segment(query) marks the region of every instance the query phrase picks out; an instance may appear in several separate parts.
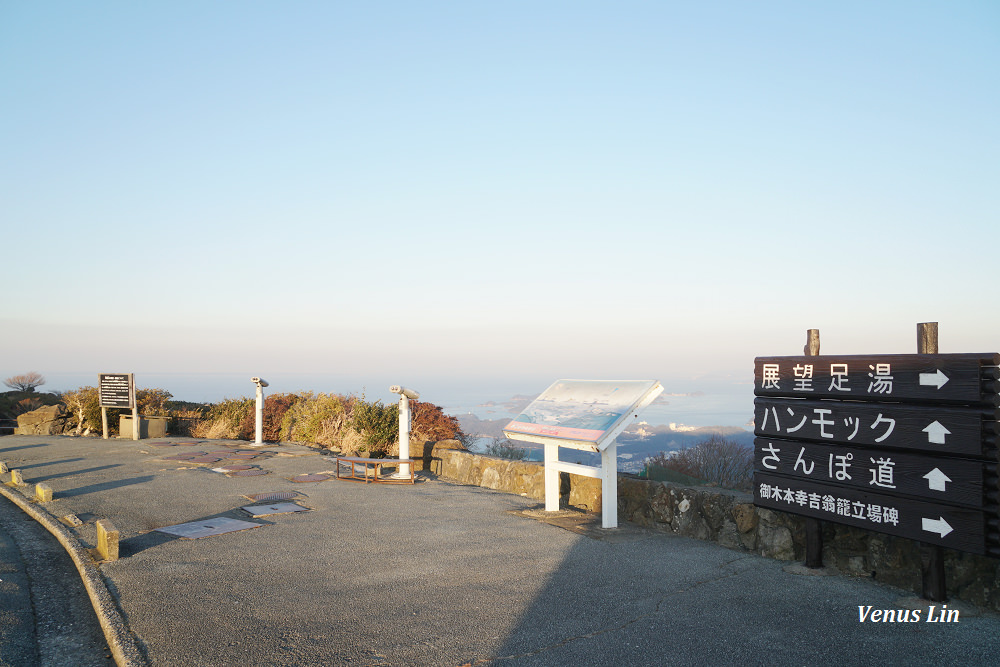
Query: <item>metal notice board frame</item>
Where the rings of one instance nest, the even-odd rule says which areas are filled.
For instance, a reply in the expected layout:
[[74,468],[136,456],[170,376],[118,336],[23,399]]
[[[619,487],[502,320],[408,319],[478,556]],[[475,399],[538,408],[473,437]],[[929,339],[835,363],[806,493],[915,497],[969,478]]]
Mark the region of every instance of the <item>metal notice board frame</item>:
[[[545,511],[559,511],[559,471],[600,479],[602,484],[602,528],[617,528],[617,436],[637,417],[639,412],[655,400],[664,389],[657,380],[633,381],[557,380],[502,430],[506,437],[544,445],[545,493]],[[558,452],[559,446],[601,453],[601,465],[597,467],[559,461]]]

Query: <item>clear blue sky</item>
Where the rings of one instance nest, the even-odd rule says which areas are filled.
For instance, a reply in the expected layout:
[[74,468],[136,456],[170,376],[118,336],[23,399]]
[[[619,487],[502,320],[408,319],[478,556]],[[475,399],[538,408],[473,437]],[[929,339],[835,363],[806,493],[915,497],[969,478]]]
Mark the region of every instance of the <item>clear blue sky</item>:
[[651,378],[724,374],[750,382],[754,355],[798,353],[808,328],[820,328],[827,353],[913,352],[916,322],[940,321],[943,353],[1000,350],[1000,311],[994,303],[1000,203],[1000,5],[993,0],[934,2],[192,2],[16,2],[0,1],[0,212],[7,263],[0,324],[1,378],[17,373],[320,373],[380,382],[544,385],[556,377]]

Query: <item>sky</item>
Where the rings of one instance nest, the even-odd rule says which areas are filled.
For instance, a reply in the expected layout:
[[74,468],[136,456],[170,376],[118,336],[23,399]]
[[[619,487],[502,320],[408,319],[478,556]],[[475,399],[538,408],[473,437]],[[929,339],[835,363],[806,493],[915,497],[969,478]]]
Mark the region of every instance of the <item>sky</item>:
[[442,392],[541,391],[555,378],[662,379],[670,391],[687,391],[706,377],[750,386],[754,356],[800,354],[807,329],[819,328],[825,354],[915,353],[917,322],[939,322],[942,353],[1000,350],[1000,309],[991,306],[1000,226],[1000,5],[992,0],[869,2],[566,2],[16,2],[0,0],[0,212],[7,263],[0,316],[0,377],[38,370],[55,390],[96,383],[97,372],[133,372],[193,401],[252,393],[251,374],[318,386],[271,386],[276,390],[355,391],[395,383]]

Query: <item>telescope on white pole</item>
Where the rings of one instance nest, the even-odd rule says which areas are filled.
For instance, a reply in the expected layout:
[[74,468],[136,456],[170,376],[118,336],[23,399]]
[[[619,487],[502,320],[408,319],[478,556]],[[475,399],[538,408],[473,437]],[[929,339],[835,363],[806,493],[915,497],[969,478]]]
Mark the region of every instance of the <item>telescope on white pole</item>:
[[255,383],[256,387],[255,431],[255,446],[263,446],[262,433],[263,409],[263,387],[269,386],[268,382],[256,376],[251,378],[251,381]]
[[[411,423],[411,414],[408,403],[410,399],[419,400],[419,393],[411,389],[397,385],[392,385],[389,391],[400,395],[399,408],[399,460],[409,459],[409,435]],[[409,463],[401,463],[398,470],[392,477],[409,479],[411,474]]]

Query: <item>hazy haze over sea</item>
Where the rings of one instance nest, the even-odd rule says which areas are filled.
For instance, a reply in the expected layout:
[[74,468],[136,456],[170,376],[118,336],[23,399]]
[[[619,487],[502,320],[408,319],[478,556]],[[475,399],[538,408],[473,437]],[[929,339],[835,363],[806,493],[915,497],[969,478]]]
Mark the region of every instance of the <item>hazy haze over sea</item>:
[[[275,393],[309,391],[317,393],[365,394],[369,400],[395,401],[397,397],[388,391],[389,385],[400,383],[420,391],[422,399],[440,406],[452,416],[471,413],[482,419],[499,419],[514,417],[518,408],[512,401],[514,396],[535,397],[558,378],[496,381],[488,379],[446,378],[409,383],[406,378],[382,377],[374,374],[364,378],[317,374],[263,374],[270,385],[264,392]],[[654,425],[675,423],[691,426],[745,426],[753,417],[752,369],[744,379],[730,376],[659,378],[665,391],[656,402],[641,413],[640,420]],[[254,386],[250,381],[251,374],[215,373],[194,374],[184,373],[144,373],[136,371],[137,387],[159,387],[168,390],[176,400],[199,402],[217,402],[223,399],[254,395]],[[97,374],[73,374],[43,373],[47,381],[40,391],[65,390],[97,383]]]

